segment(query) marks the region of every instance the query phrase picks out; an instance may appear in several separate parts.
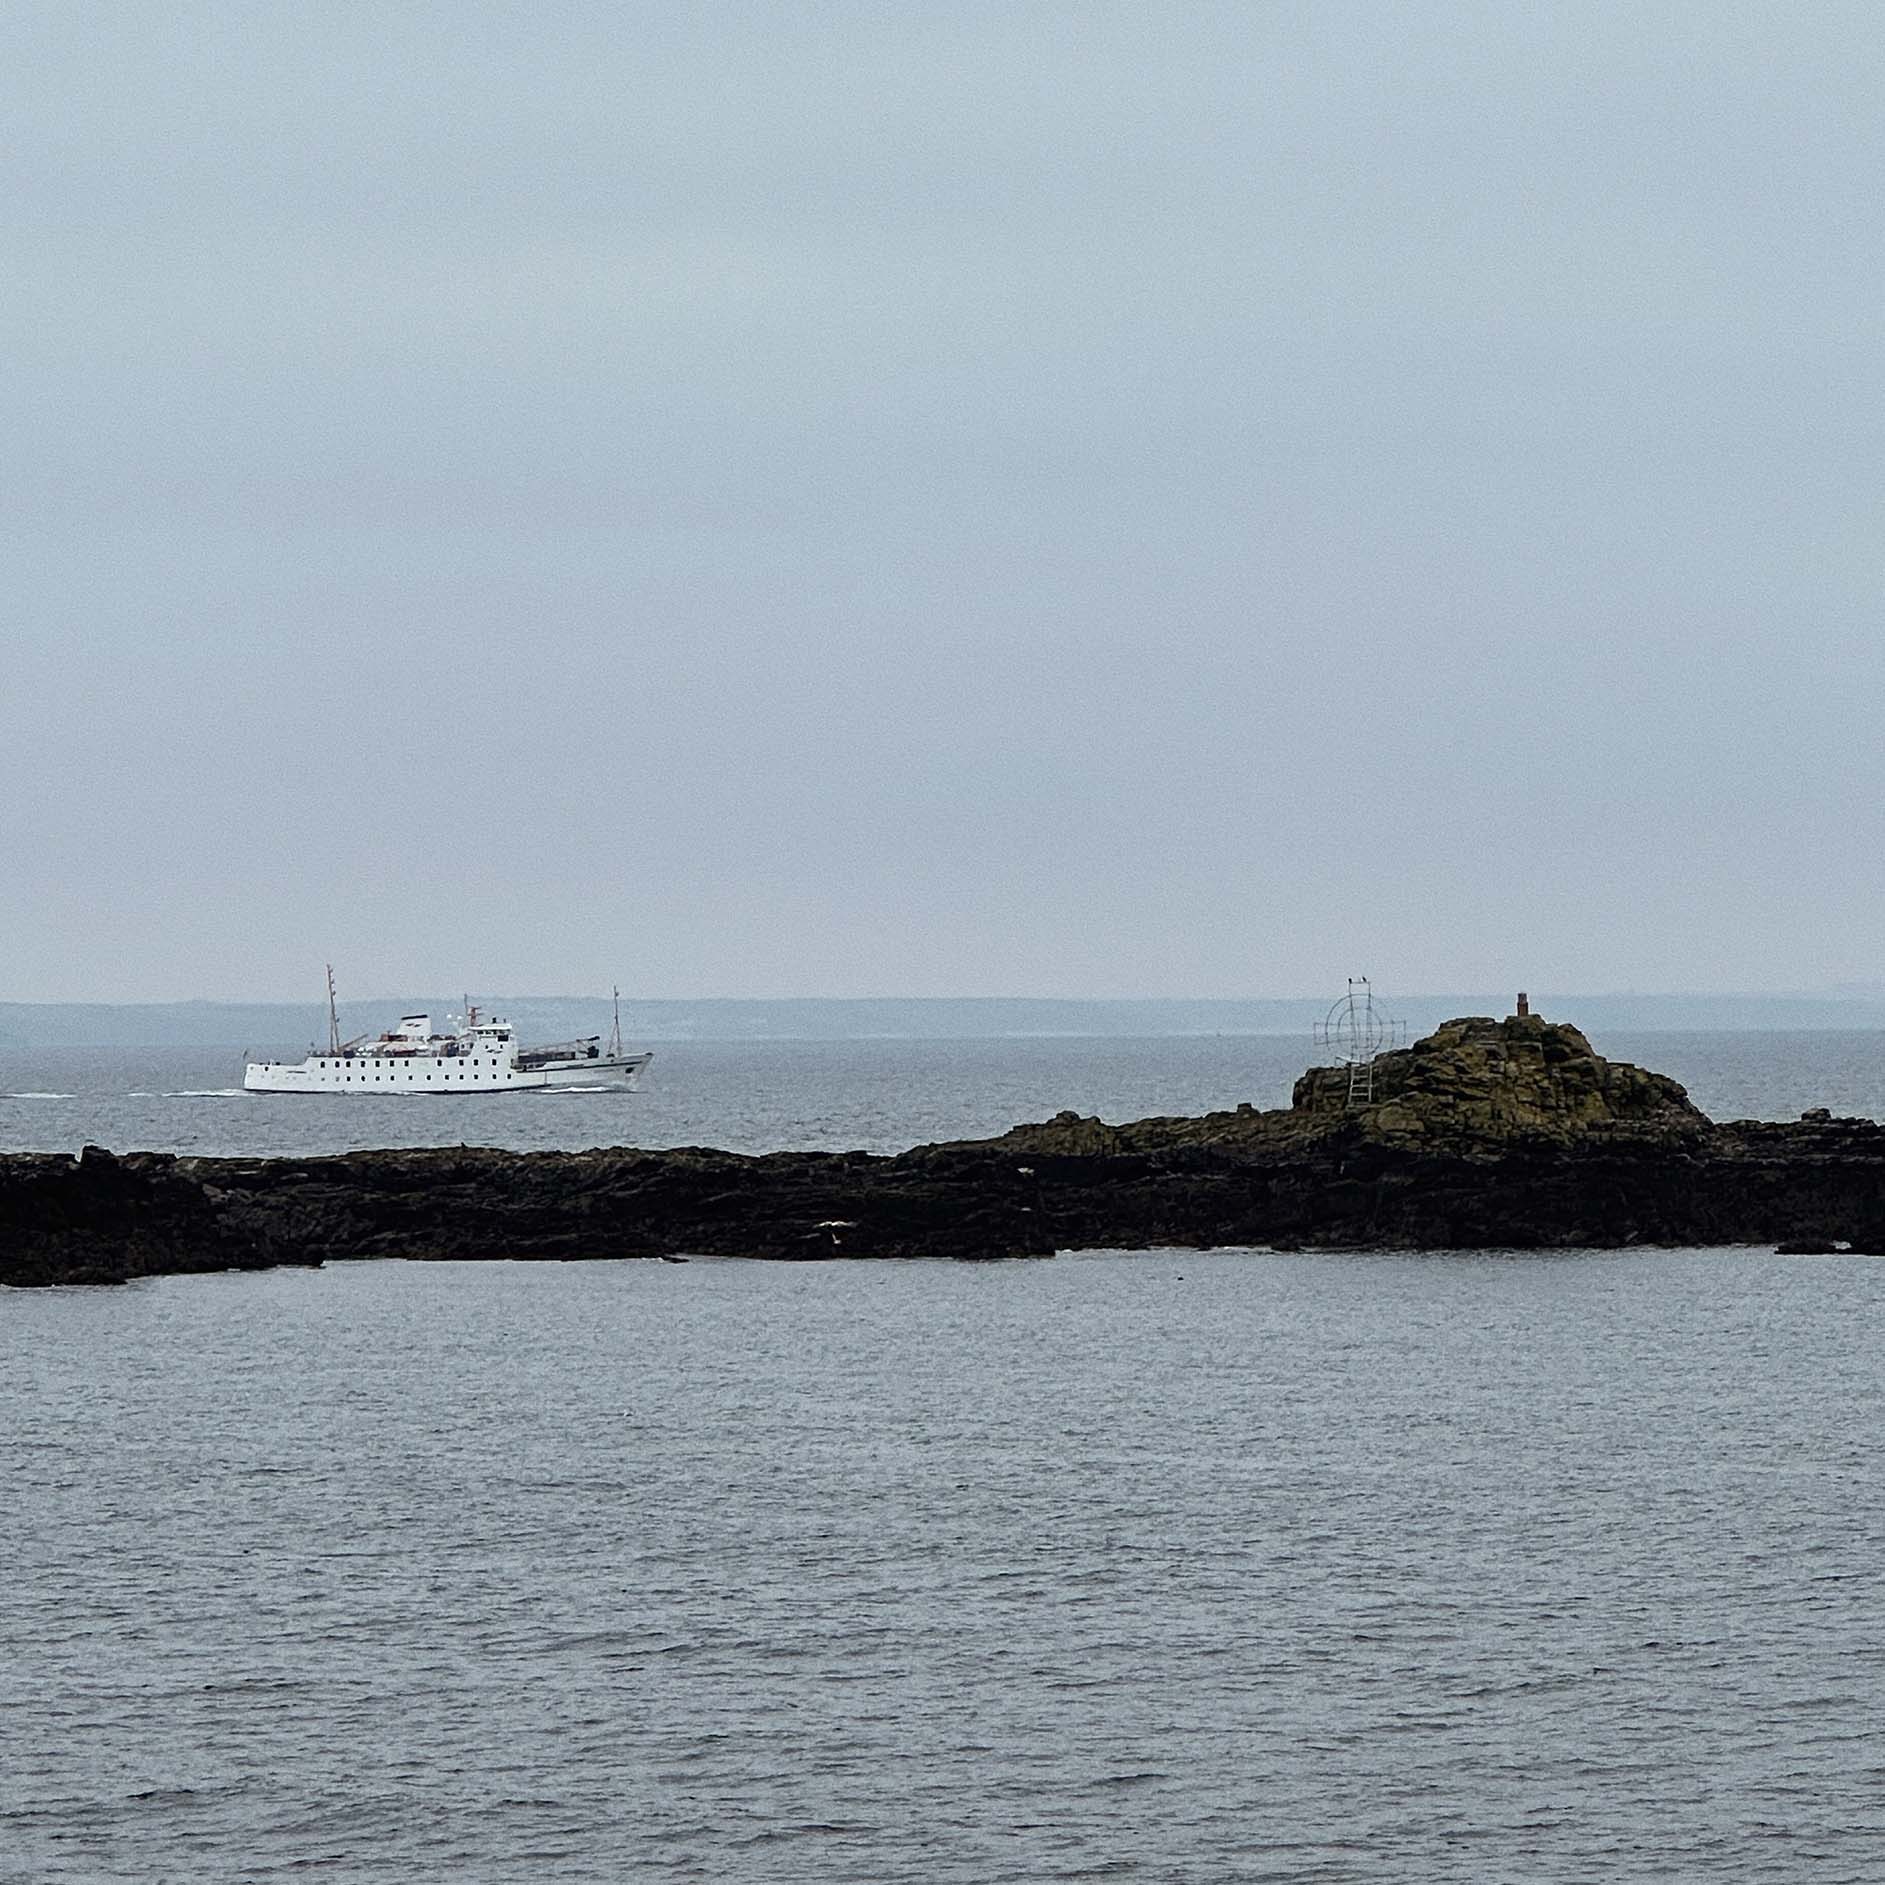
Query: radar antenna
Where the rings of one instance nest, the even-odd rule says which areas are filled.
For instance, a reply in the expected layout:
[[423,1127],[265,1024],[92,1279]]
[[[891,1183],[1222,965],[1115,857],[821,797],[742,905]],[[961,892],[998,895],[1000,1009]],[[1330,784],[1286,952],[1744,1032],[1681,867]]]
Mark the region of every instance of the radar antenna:
[[1346,996],[1333,1004],[1325,1018],[1313,1027],[1316,1046],[1334,1050],[1348,1074],[1348,1106],[1372,1104],[1374,1065],[1379,1053],[1405,1044],[1406,1028],[1375,1002],[1368,977],[1348,977]]

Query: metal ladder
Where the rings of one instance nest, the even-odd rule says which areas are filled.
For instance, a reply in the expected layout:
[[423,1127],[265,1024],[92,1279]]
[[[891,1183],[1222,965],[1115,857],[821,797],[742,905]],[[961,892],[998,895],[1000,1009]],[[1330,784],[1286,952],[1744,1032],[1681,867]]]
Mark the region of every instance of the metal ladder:
[[1372,1103],[1373,1059],[1350,1061],[1347,1105],[1352,1108],[1358,1105],[1366,1106]]

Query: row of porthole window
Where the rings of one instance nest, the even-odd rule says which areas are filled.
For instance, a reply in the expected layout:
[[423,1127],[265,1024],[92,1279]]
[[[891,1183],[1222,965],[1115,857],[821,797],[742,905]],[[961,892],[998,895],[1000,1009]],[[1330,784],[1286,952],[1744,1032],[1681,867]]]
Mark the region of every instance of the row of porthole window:
[[[465,1064],[473,1067],[487,1064],[494,1067],[499,1064],[496,1057],[492,1057],[488,1062],[482,1059],[474,1057],[471,1057],[466,1060]],[[382,1077],[376,1072],[374,1078]],[[335,1064],[339,1063],[325,1063],[322,1065]],[[363,1072],[359,1077],[366,1077]],[[350,1073],[348,1077],[355,1077]]]
[[[356,1078],[364,1082],[369,1076],[364,1072],[357,1074],[350,1071],[343,1073],[343,1078],[351,1080]],[[395,1079],[399,1077],[397,1072],[385,1075],[376,1072],[371,1076],[375,1081],[383,1078]],[[458,1069],[447,1069],[448,1077],[465,1077],[465,1073]],[[485,1063],[473,1059],[468,1065],[476,1067]],[[495,1069],[499,1063],[494,1058],[488,1064]],[[408,1069],[404,1075],[408,1080],[414,1076]]]
[[[398,1080],[399,1076],[395,1073],[376,1073],[372,1076],[377,1080]],[[342,1080],[362,1080],[369,1077],[362,1073],[341,1074]],[[464,1070],[457,1067],[449,1067],[446,1075],[456,1074],[461,1081],[464,1076]],[[412,1079],[411,1073],[407,1073],[407,1081]],[[492,1067],[496,1067],[496,1061],[492,1061]]]

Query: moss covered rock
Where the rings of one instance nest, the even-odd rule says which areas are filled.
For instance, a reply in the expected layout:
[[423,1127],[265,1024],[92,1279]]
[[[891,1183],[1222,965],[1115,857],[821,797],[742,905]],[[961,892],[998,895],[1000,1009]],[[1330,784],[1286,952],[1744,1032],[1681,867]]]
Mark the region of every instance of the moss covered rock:
[[1371,1099],[1351,1106],[1347,1068],[1312,1068],[1295,1083],[1292,1111],[1317,1118],[1355,1113],[1365,1134],[1383,1139],[1500,1142],[1514,1138],[1564,1140],[1621,1129],[1688,1136],[1705,1131],[1709,1123],[1677,1081],[1626,1063],[1606,1060],[1574,1026],[1528,1015],[1497,1020],[1480,1016],[1450,1020],[1409,1048],[1382,1054],[1374,1064]]

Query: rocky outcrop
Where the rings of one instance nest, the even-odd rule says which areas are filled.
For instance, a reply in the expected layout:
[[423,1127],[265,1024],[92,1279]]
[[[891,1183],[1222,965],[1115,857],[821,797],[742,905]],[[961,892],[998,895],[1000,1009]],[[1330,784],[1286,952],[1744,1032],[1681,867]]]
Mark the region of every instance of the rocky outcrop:
[[554,1258],[722,1254],[773,1258],[1025,1256],[1069,1248],[1234,1245],[1397,1248],[1682,1245],[1779,1242],[1885,1247],[1885,1126],[1813,1115],[1793,1125],[1711,1124],[1666,1077],[1601,1058],[1576,1029],[1527,1017],[1458,1020],[1377,1064],[1370,1103],[1352,1107],[1345,1073],[1312,1069],[1297,1084],[1292,1107],[1111,1124],[1069,1113],[983,1141],[922,1147],[897,1156],[787,1152],[754,1158],[705,1149],[524,1153],[469,1149],[367,1152],[304,1160],[183,1159],[151,1154],[0,1158],[0,1284],[120,1280],[153,1273],[365,1257]]
[[114,1283],[154,1274],[253,1268],[315,1261],[289,1237],[262,1223],[233,1223],[216,1189],[169,1155],[139,1154],[121,1157],[91,1145],[79,1155],[23,1154],[0,1156],[0,1284]]
[[[1496,1147],[1516,1141],[1568,1143],[1624,1127],[1680,1137],[1704,1133],[1710,1122],[1669,1077],[1600,1057],[1578,1028],[1525,1014],[1500,1020],[1472,1016],[1447,1022],[1410,1048],[1380,1055],[1373,1066],[1372,1101],[1361,1113],[1366,1132],[1377,1139]],[[1302,1075],[1294,1090],[1292,1109],[1325,1118],[1349,1111],[1349,1085],[1346,1068],[1317,1068]]]
[[1114,1126],[1066,1112],[1045,1123],[1015,1128],[996,1143],[1022,1150],[1088,1155],[1167,1150],[1177,1146],[1239,1147],[1252,1154],[1300,1153],[1318,1146],[1446,1151],[1476,1158],[1503,1157],[1514,1151],[1650,1140],[1675,1146],[1714,1130],[1677,1081],[1599,1056],[1577,1028],[1524,1015],[1500,1021],[1477,1017],[1449,1021],[1409,1048],[1383,1053],[1373,1065],[1371,1097],[1364,1103],[1351,1102],[1347,1067],[1313,1067],[1297,1080],[1288,1111],[1260,1111],[1250,1106],[1195,1117],[1150,1119]]

